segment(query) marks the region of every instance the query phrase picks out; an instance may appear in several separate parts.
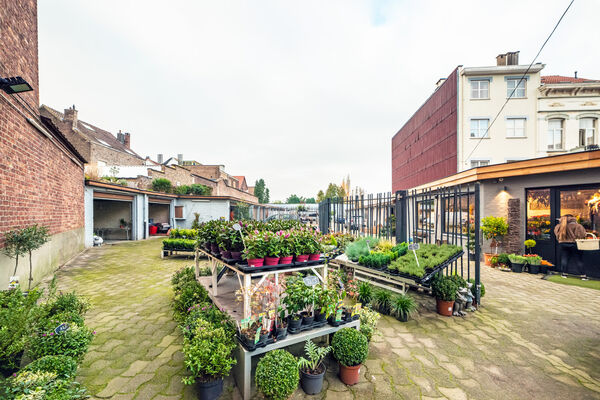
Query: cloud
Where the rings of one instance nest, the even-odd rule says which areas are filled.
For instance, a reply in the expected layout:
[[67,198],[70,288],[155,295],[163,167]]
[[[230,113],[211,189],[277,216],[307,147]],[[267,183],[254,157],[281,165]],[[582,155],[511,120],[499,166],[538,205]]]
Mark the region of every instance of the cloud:
[[[447,76],[456,65],[492,65],[498,52],[521,50],[522,63],[532,58],[565,6],[565,1],[529,2],[506,1],[500,5],[475,1],[456,2],[438,1],[419,2],[391,1],[218,2],[182,1],[161,2],[117,1],[87,2],[59,0],[39,3],[41,100],[58,109],[76,104],[83,119],[112,131],[120,129],[132,132],[132,145],[141,155],[180,154],[204,163],[223,163],[231,174],[245,174],[250,182],[264,177],[274,199],[284,199],[291,193],[309,196],[350,174],[353,183],[371,192],[389,191],[391,184],[390,138],[431,93],[438,78]],[[581,23],[600,11],[597,2],[577,2],[541,57],[548,65],[546,72],[568,74],[577,69],[580,76],[596,77],[600,62],[591,53],[580,50],[596,46],[600,28],[591,23]]]

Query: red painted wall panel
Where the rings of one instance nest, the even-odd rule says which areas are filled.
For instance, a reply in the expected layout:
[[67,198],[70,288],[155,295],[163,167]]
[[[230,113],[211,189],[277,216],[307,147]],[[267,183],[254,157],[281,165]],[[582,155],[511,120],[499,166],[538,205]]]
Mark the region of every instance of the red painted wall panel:
[[446,80],[415,113],[397,133],[392,139],[392,191],[407,189],[457,173],[457,69],[455,69]]

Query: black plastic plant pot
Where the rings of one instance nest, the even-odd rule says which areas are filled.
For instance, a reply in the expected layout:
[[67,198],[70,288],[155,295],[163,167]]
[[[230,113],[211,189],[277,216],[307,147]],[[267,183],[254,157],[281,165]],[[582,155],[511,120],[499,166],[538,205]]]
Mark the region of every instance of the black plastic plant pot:
[[297,316],[300,318],[295,319],[291,317],[293,316],[288,316],[288,328],[297,329],[301,326],[303,319],[304,318]]
[[402,322],[407,322],[408,320],[408,313],[404,312],[402,312],[398,314],[397,319]]
[[540,274],[541,273],[545,275],[548,274],[548,266],[546,265],[541,265],[539,266],[540,270]]
[[276,337],[279,341],[280,340],[286,337],[288,333],[287,331],[287,327],[278,327],[276,330]]
[[268,341],[269,337],[269,333],[264,333],[266,334],[260,334],[260,343],[264,343]]
[[540,271],[540,265],[533,265],[529,264],[528,268],[528,272],[531,274],[538,274]]
[[313,323],[314,321],[314,313],[313,315],[309,315],[308,312],[303,312],[302,315],[302,324],[305,325],[309,325]]
[[314,375],[306,373],[302,370],[300,371],[301,375],[300,383],[302,388],[306,394],[312,395],[320,393],[322,390],[325,372],[327,368],[323,367],[323,371],[319,374]]
[[223,389],[223,378],[207,382],[196,382],[197,395],[199,400],[215,400],[219,398],[222,393]]
[[325,320],[326,318],[326,313],[321,313],[320,309],[317,309],[314,314],[314,321],[317,322],[321,322]]
[[519,263],[513,263],[515,262],[511,263],[511,268],[513,272],[518,273],[522,273],[524,265],[525,264]]

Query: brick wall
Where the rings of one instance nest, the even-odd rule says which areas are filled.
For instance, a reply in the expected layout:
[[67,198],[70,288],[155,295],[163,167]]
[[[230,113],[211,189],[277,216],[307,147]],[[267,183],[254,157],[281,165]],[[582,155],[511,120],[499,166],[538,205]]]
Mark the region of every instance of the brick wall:
[[108,165],[144,165],[144,160],[133,155],[97,144],[91,142],[91,152],[90,157],[86,160],[91,164],[95,164],[99,161],[104,161]]
[[83,167],[71,159],[61,146],[44,135],[27,122],[26,118],[39,119],[35,113],[38,109],[37,9],[35,0],[17,1],[3,0],[0,12],[0,77],[22,75],[35,90],[21,95],[31,109],[24,106],[16,95],[7,95],[1,92],[0,103],[0,247],[3,247],[4,237],[3,233],[9,230],[25,227],[36,223],[49,226],[52,235],[83,227],[84,221],[83,190]]
[[191,166],[186,166],[190,171],[198,175],[211,179],[217,179],[221,177],[220,166],[202,165],[189,165]]
[[521,236],[521,207],[519,198],[512,198],[508,200],[507,213],[508,231],[503,244],[505,252],[520,254],[522,250],[522,246],[523,240]]
[[446,80],[415,113],[398,132],[392,139],[392,191],[407,189],[451,175],[457,172],[457,70],[454,70]]

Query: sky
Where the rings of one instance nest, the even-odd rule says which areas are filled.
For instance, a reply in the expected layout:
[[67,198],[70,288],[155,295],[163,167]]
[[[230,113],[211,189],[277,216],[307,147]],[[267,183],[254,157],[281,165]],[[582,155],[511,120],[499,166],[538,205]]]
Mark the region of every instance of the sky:
[[[360,1],[198,1],[56,0],[38,2],[40,86],[40,102],[60,111],[75,104],[80,119],[115,133],[119,130],[131,133],[131,147],[142,156],[175,156],[179,153],[204,164],[222,164],[231,175],[245,175],[250,185],[262,177],[271,193],[271,200],[283,200],[292,193],[311,198],[331,182],[339,184],[346,175],[368,194],[391,191],[391,138],[434,90],[437,79],[448,76],[457,65],[472,66],[495,65],[496,54],[520,50],[520,64],[530,63],[570,0],[518,1],[400,1],[382,0]],[[600,78],[600,58],[596,56],[600,38],[600,0],[576,0],[539,58],[547,66],[541,73]]]

